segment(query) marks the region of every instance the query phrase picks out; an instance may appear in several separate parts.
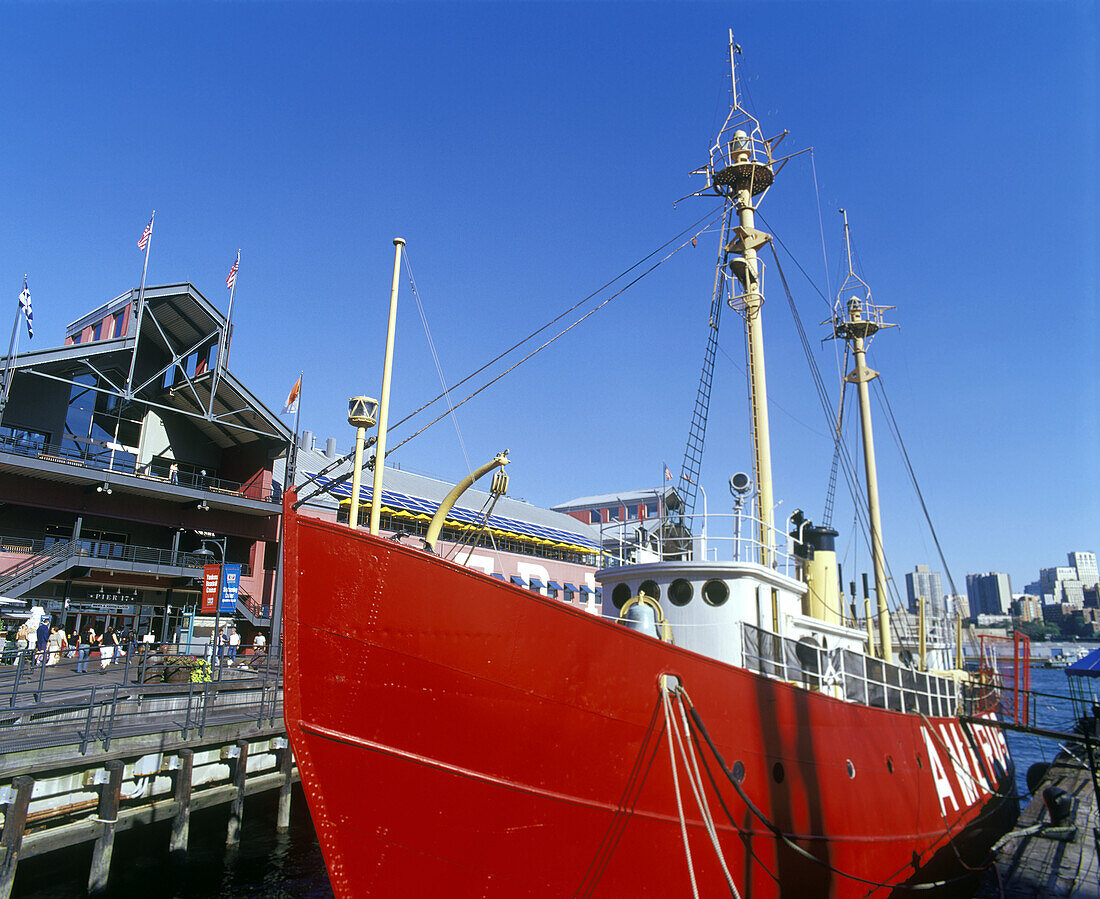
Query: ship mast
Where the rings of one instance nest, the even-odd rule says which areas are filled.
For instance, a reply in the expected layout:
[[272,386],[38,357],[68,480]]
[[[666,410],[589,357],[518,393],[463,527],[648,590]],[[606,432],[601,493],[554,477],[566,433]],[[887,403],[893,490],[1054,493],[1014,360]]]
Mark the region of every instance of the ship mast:
[[755,228],[756,205],[773,183],[775,172],[771,146],[786,134],[768,140],[762,136],[758,120],[741,107],[738,93],[736,57],[742,52],[734,41],[731,29],[729,36],[729,53],[732,83],[732,105],[724,124],[710,150],[710,162],[695,173],[707,175],[707,187],[697,193],[723,196],[736,212],[738,224],[733,229],[733,238],[724,248],[726,263],[739,288],[728,302],[744,319],[746,328],[754,467],[757,490],[758,517],[760,524],[761,564],[771,567],[775,562],[774,504],[761,310],[765,300],[760,287],[763,265],[757,252],[772,236]]
[[[842,209],[848,264],[847,277],[838,292],[832,323],[834,335],[850,343],[855,361],[855,369],[844,378],[849,383],[856,383],[858,392],[873,562],[878,611],[881,658],[888,662],[892,661],[892,648],[879,500],[868,383],[879,375],[866,365],[866,351],[872,338],[881,328],[894,326],[882,322],[882,312],[895,307],[879,307],[873,303],[869,286],[853,272],[849,225],[846,212]],[[846,302],[843,297],[851,292]]]

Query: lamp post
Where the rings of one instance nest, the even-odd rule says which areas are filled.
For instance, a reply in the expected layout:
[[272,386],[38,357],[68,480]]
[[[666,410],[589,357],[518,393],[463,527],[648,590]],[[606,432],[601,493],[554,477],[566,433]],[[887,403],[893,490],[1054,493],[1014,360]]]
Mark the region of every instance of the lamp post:
[[213,667],[220,671],[220,659],[218,643],[218,639],[220,628],[220,615],[222,580],[226,554],[226,538],[200,538],[201,548],[195,551],[194,555],[214,557],[214,553],[206,544],[211,544],[220,548],[221,554],[219,565],[218,588],[215,606],[215,621],[212,645],[212,657]]
[[[366,431],[376,423],[379,405],[377,400],[364,396],[359,396],[348,399],[348,422],[357,429],[353,468],[352,491],[348,523],[351,528],[357,528],[360,502],[362,475],[362,465]],[[374,504],[374,497],[372,492],[372,509]]]

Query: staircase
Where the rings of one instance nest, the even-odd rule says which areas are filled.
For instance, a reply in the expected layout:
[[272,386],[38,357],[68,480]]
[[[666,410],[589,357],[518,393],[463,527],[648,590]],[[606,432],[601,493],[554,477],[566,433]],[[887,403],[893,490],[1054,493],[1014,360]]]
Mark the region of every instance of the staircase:
[[66,571],[76,564],[75,560],[80,554],[81,548],[77,539],[54,544],[42,551],[25,559],[0,575],[0,596],[16,598]]

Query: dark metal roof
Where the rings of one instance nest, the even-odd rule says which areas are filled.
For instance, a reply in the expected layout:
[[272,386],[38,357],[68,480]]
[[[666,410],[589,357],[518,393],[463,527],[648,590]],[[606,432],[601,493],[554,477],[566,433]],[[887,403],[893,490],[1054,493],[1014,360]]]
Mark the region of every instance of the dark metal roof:
[[[166,387],[160,377],[136,393],[135,400],[156,407],[186,414],[192,425],[207,439],[223,449],[264,439],[279,443],[290,443],[294,434],[283,422],[227,369],[220,376],[214,401],[210,404],[213,370]],[[173,358],[200,342],[208,347],[225,323],[225,317],[190,283],[146,287],[144,297],[147,311],[153,314],[142,316],[140,360],[151,350]],[[132,335],[19,354],[14,367],[23,374],[38,374],[46,378],[66,380],[89,372],[102,374],[110,370],[128,372],[135,342]],[[119,305],[120,300],[136,299],[137,293],[134,289],[69,325],[71,335]],[[118,386],[124,386],[125,373]]]

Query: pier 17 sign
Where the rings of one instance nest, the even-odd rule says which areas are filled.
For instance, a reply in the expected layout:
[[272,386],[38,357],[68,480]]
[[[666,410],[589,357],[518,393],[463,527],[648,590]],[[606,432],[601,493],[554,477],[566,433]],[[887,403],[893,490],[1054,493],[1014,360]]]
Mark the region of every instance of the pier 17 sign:
[[235,613],[239,589],[241,570],[242,566],[238,563],[228,563],[221,565],[204,565],[202,601],[201,610],[202,614],[230,614]]

